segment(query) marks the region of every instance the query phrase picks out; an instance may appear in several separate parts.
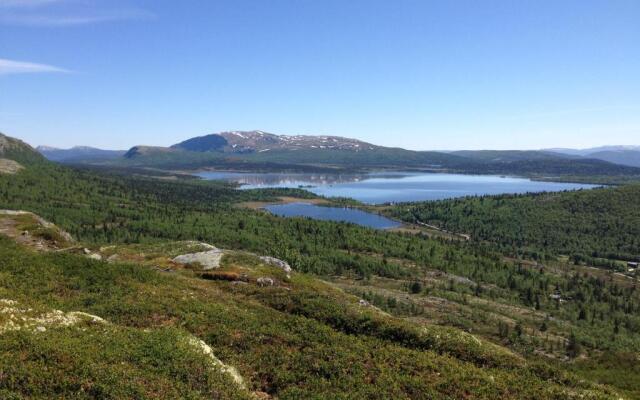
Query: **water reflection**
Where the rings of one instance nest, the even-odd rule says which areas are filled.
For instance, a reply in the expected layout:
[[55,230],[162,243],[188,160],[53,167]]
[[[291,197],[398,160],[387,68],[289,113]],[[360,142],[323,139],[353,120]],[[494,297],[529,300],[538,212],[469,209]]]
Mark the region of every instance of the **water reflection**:
[[552,182],[541,182],[523,178],[499,176],[436,173],[392,172],[357,174],[263,173],[203,172],[198,175],[206,179],[226,180],[241,184],[243,189],[268,188],[304,188],[318,195],[329,197],[347,197],[371,204],[435,200],[476,195],[483,195],[588,189],[598,185]]
[[347,183],[355,183],[370,179],[373,177],[388,178],[396,178],[408,175],[405,173],[376,173],[354,174],[325,174],[303,173],[253,173],[231,172],[219,172],[201,172],[196,175],[209,180],[223,180],[235,182],[243,186],[243,189],[248,189],[282,187],[288,188],[331,185]]

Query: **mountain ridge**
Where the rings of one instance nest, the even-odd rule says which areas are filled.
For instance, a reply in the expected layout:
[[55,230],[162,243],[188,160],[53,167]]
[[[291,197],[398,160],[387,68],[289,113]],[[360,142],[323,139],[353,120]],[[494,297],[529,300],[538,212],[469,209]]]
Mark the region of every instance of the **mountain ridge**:
[[542,150],[559,154],[591,158],[602,160],[616,164],[636,167],[640,167],[640,146],[632,145],[607,145],[609,146],[604,146],[582,149],[556,148]]
[[171,148],[202,152],[211,151],[220,151],[232,153],[260,152],[274,150],[328,149],[360,151],[365,149],[372,150],[380,147],[360,140],[338,136],[320,135],[279,135],[258,130],[252,131],[228,131],[191,138],[171,146]]
[[416,169],[445,172],[493,174],[515,174],[535,177],[564,176],[640,176],[640,169],[635,166],[622,165],[599,159],[565,154],[549,151],[498,150],[442,152],[434,151],[417,151],[376,145],[355,139],[325,135],[278,135],[257,130],[253,131],[228,131],[190,138],[169,147],[145,146],[133,146],[119,162],[125,165],[171,169],[229,168],[244,170],[277,170],[278,165],[286,165],[288,170],[303,167],[307,168],[320,166],[347,169]]
[[97,161],[101,161],[113,159],[123,156],[126,152],[125,150],[107,150],[89,146],[76,146],[66,149],[58,148],[50,146],[38,146],[34,149],[37,151],[50,161],[63,162]]
[[[640,157],[637,162],[635,150],[626,150],[629,154],[620,152],[596,153],[592,155],[569,154],[571,150],[552,149],[540,150],[481,150],[439,151],[418,151],[377,145],[356,139],[329,135],[280,135],[258,130],[246,131],[226,131],[193,137],[169,146],[138,145],[126,150],[104,150],[86,146],[76,146],[70,149],[57,149],[45,146],[37,147],[50,160],[61,162],[121,167],[133,167],[188,170],[196,170],[206,168],[229,168],[235,170],[307,170],[315,168],[351,169],[415,169],[445,172],[491,174],[513,174],[548,179],[573,179],[582,176],[600,176],[609,181],[612,176],[640,177]],[[607,146],[611,149],[630,149],[634,146]]]

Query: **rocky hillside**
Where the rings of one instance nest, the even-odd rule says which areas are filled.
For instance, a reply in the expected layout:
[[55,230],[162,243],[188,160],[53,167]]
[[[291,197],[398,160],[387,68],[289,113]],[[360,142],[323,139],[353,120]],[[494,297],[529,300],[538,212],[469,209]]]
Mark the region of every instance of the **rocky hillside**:
[[[10,160],[23,166],[34,163],[41,163],[45,160],[43,156],[39,154],[36,150],[26,143],[18,139],[4,135],[5,134],[0,133],[0,159]],[[6,164],[14,164],[12,163],[3,162]]]

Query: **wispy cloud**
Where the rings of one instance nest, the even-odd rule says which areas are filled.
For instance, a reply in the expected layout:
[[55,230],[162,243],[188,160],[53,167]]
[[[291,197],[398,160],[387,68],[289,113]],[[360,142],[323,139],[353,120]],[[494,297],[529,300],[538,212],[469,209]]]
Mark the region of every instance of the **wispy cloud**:
[[62,0],[0,0],[0,7],[5,8],[23,8],[36,7],[54,3],[64,1]]
[[28,62],[5,59],[0,59],[0,75],[31,73],[69,73],[71,71],[58,67],[50,65]]
[[144,19],[155,17],[151,12],[131,6],[121,4],[111,1],[85,0],[0,0],[0,24],[10,25],[54,27],[74,26],[121,20]]

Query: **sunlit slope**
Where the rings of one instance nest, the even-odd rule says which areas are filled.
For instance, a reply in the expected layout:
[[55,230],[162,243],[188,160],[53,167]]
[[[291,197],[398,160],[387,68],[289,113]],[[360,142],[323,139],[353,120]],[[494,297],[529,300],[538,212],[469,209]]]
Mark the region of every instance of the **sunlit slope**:
[[[295,273],[288,279],[282,270],[262,264],[254,255],[239,253],[228,256],[216,274],[244,274],[243,284],[222,280],[203,279],[197,270],[176,268],[171,272],[127,261],[111,263],[92,260],[77,254],[37,253],[14,244],[8,239],[0,239],[0,294],[4,308],[31,309],[22,329],[6,329],[8,318],[3,312],[0,346],[2,350],[0,392],[7,398],[64,396],[88,399],[100,392],[108,397],[175,398],[178,392],[191,398],[249,398],[253,396],[291,398],[417,399],[422,398],[534,399],[555,398],[617,398],[604,388],[580,381],[547,365],[528,362],[504,349],[454,329],[416,326],[391,317],[314,278]],[[81,312],[92,316],[72,324],[41,321],[52,309],[66,314]],[[194,343],[202,339],[220,363],[212,362]],[[269,277],[275,283],[266,286],[258,284],[260,277]],[[237,372],[242,380],[235,380],[229,371]]]

